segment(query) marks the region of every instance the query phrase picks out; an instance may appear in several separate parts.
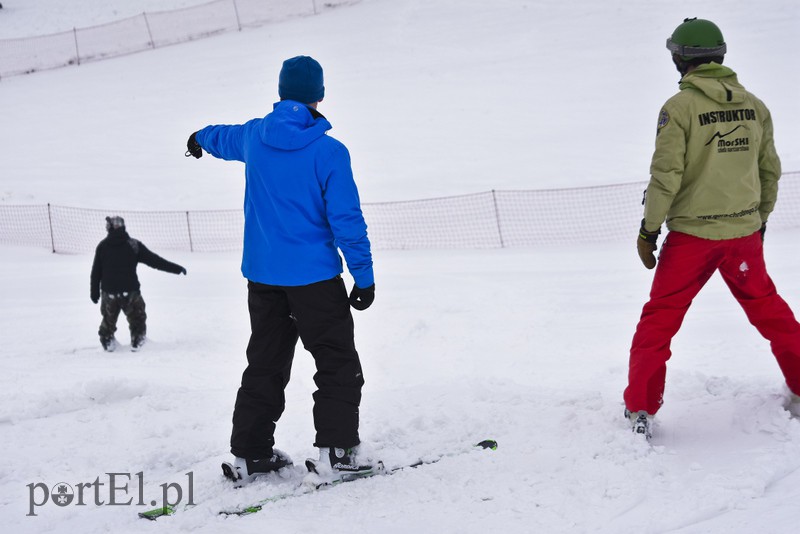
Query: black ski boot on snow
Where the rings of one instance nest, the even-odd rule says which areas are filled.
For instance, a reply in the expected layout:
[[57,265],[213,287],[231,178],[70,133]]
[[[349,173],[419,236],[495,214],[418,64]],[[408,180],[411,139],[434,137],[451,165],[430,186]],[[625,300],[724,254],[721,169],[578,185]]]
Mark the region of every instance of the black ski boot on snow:
[[383,467],[381,462],[374,463],[370,461],[359,461],[358,454],[358,447],[349,448],[327,447],[321,447],[319,460],[307,459],[305,465],[309,472],[319,475],[322,479],[341,480],[351,480],[357,478],[372,476],[382,471]]
[[114,352],[118,346],[118,342],[113,335],[109,337],[100,337],[100,341],[103,348],[106,352]]
[[221,467],[225,477],[240,485],[251,483],[257,477],[274,473],[283,468],[293,465],[290,457],[285,453],[277,449],[273,449],[272,457],[260,459],[247,459],[236,457],[233,463],[227,462],[223,462]]
[[145,344],[146,340],[146,336],[143,334],[139,335],[136,335],[132,337],[131,344],[131,351],[135,352],[141,349],[144,344]]

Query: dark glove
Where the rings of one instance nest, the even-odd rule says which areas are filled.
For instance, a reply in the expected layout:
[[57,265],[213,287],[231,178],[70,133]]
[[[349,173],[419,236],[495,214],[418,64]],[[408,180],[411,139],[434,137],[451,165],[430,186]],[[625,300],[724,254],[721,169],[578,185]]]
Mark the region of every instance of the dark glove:
[[99,300],[99,294],[98,292],[92,291],[90,295],[90,297],[91,301],[95,304],[97,304]]
[[178,274],[182,274],[185,275],[187,274],[187,270],[183,267],[180,267],[180,270]]
[[763,243],[765,235],[766,229],[766,223],[767,222],[763,223],[759,231],[761,236],[762,243]]
[[187,142],[187,151],[185,154],[186,158],[192,156],[198,159],[202,157],[203,153],[202,148],[196,140],[196,136],[197,132],[192,133]]
[[643,218],[637,241],[637,247],[638,253],[642,262],[647,269],[653,269],[656,265],[656,259],[654,253],[657,248],[656,244],[658,236],[660,233],[660,227],[656,232],[651,232],[645,229]]
[[367,288],[362,289],[354,285],[349,297],[350,305],[357,310],[362,311],[368,308],[373,303],[375,295],[375,283]]

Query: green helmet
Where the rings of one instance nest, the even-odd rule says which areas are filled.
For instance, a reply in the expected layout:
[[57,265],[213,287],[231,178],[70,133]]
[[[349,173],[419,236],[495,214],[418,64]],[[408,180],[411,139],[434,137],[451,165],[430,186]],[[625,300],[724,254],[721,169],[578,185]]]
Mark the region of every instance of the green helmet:
[[677,55],[684,61],[702,57],[724,56],[726,52],[726,45],[721,31],[712,21],[694,18],[688,18],[676,28],[666,44],[668,50]]

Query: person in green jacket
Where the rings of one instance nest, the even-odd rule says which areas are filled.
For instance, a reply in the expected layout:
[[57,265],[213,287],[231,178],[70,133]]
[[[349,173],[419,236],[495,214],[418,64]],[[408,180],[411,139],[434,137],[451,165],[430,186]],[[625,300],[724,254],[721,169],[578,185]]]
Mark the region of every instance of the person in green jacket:
[[[768,219],[776,203],[781,167],[774,145],[772,120],[768,107],[740,84],[734,71],[722,65],[727,48],[721,32],[712,21],[692,18],[678,26],[666,43],[681,77],[680,91],[665,103],[658,117],[656,145],[650,168],[651,178],[645,193],[644,216],[637,241],[638,255],[647,269],[656,269],[649,300],[645,305],[631,346],[628,385],[624,393],[626,413],[635,432],[650,437],[652,418],[662,404],[671,339],[676,334],[693,299],[717,270],[755,327],[769,341],[789,389],[793,412],[800,404],[800,327],[788,305],[778,294],[766,270],[763,255],[763,241]],[[657,262],[654,252],[663,222],[669,230]]]

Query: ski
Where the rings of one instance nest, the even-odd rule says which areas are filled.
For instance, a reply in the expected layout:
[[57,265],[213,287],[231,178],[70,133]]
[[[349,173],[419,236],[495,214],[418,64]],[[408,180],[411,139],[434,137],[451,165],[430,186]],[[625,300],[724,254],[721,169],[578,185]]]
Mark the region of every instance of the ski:
[[175,514],[178,509],[174,506],[170,505],[165,505],[165,506],[138,513],[138,517],[154,521],[160,517],[169,516]]
[[[257,501],[247,506],[239,508],[224,509],[220,511],[218,515],[233,516],[244,516],[259,512],[266,506],[272,503],[306,495],[318,491],[334,487],[351,481],[378,476],[392,475],[401,471],[437,463],[445,459],[460,455],[473,450],[496,450],[498,446],[496,440],[488,439],[476,444],[467,451],[459,451],[441,454],[431,458],[418,460],[414,462],[386,469],[380,461],[375,470],[355,475],[348,475],[332,480],[323,480],[310,484],[304,481],[297,485],[294,490],[274,495]],[[139,513],[138,517],[154,521],[162,517],[171,516],[178,512],[193,507],[188,505],[178,506],[167,505]]]
[[[138,517],[154,521],[163,517],[172,516],[178,513],[182,513],[196,507],[198,503],[190,504],[169,504],[138,513]],[[304,476],[296,472],[290,475],[291,479],[282,481],[282,485],[288,485],[293,488],[284,494],[280,494],[276,497],[286,498],[293,493],[302,490]],[[230,489],[238,489],[243,486],[234,484],[227,487]],[[227,473],[222,476],[229,480]],[[269,482],[264,486],[269,488]],[[281,474],[281,479],[285,476]]]
[[[434,464],[444,459],[459,455],[466,451],[442,454],[429,459],[421,459],[411,463],[394,467],[390,469],[385,469],[382,463],[374,470],[367,473],[352,475],[330,481],[324,481],[311,486],[306,486],[305,491],[288,492],[266,498],[243,508],[226,510],[221,510],[218,514],[228,516],[232,515],[243,516],[259,512],[268,504],[304,495],[343,484],[347,482],[384,475],[391,475],[407,469],[414,469],[426,465]],[[496,450],[498,445],[495,440],[488,439],[475,444],[473,449],[484,450]]]

